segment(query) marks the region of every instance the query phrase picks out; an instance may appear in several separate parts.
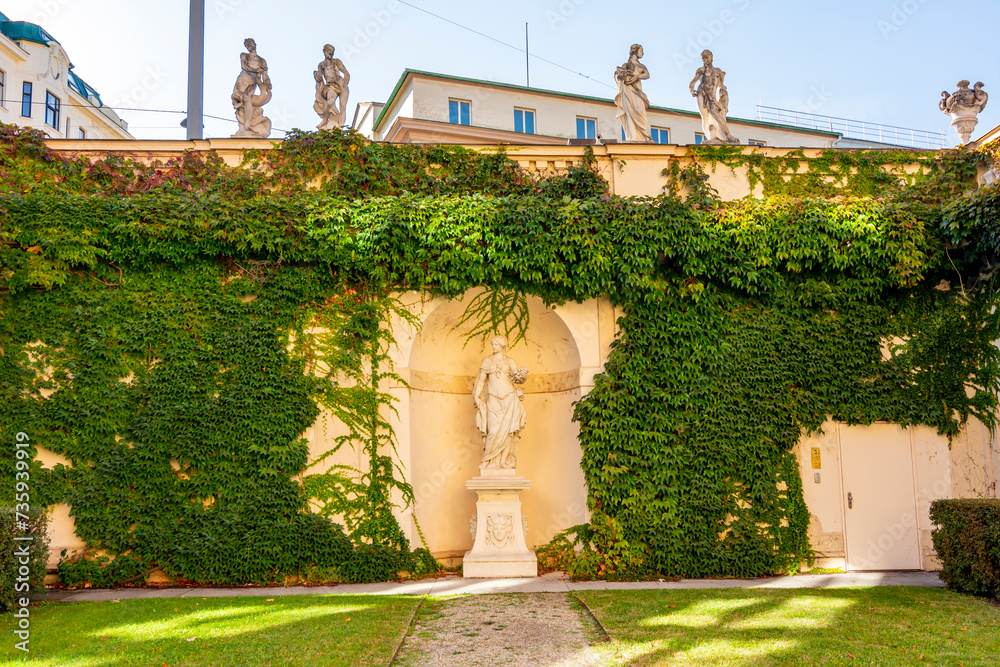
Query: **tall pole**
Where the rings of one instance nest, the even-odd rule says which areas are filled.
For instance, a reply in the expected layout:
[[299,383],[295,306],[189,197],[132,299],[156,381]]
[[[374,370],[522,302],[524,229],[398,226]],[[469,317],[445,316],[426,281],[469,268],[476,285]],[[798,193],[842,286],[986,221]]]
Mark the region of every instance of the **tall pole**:
[[188,140],[203,139],[203,97],[204,75],[204,44],[205,4],[204,0],[190,0],[189,44],[188,59],[188,90],[186,127]]
[[530,88],[530,76],[528,40],[528,24],[526,21],[525,28],[525,43],[526,65],[526,86]]

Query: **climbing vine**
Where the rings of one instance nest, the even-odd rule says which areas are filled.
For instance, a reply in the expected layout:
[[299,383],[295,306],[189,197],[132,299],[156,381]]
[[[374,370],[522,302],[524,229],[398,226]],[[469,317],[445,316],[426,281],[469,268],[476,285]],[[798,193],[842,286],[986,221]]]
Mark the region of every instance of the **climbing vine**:
[[[52,153],[34,132],[0,126],[0,438],[9,443],[17,430],[60,459],[48,468],[34,464],[38,503],[70,503],[79,535],[91,546],[197,581],[241,583],[329,569],[345,580],[371,580],[434,567],[425,551],[414,555],[392,511],[412,501],[412,489],[395,462],[389,386],[402,382],[389,365],[389,321],[408,313],[392,296],[403,289],[453,297],[483,286],[487,295],[470,317],[477,331],[523,314],[525,294],[553,304],[608,296],[622,311],[619,337],[593,391],[576,408],[593,523],[573,533],[584,553],[574,570],[582,574],[760,575],[788,569],[811,555],[794,444],[829,417],[852,423],[928,424],[951,437],[972,416],[994,427],[999,377],[995,289],[997,188],[971,191],[977,153],[828,153],[768,160],[725,148],[700,150],[693,165],[666,167],[670,194],[646,200],[611,196],[588,158],[558,178],[530,178],[504,155],[456,148],[372,144],[353,134],[296,133],[272,151],[249,151],[242,167],[229,167],[211,153],[150,165],[112,156],[95,162]],[[322,455],[310,462],[304,434],[324,409],[337,421],[333,447],[360,451],[361,467],[330,466]],[[723,203],[708,184],[705,169],[746,167],[765,198]],[[5,449],[0,466],[9,477],[13,461]]]
[[[758,190],[763,196],[816,197],[866,197],[902,199],[911,197],[937,204],[944,197],[957,195],[975,177],[978,158],[975,153],[962,149],[933,153],[915,150],[843,151],[812,149],[784,151],[773,155],[736,146],[710,147],[689,147],[690,158],[682,162],[674,158],[662,172],[667,177],[666,192],[676,197],[686,193],[688,202],[698,203],[716,196],[708,182],[708,172],[723,168],[744,170],[751,190]],[[981,150],[979,155],[989,155],[988,150]]]

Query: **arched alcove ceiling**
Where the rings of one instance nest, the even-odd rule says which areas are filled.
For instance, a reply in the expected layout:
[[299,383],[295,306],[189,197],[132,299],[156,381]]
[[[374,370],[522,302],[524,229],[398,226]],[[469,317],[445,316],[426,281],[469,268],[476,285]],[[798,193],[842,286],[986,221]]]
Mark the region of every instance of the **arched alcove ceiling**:
[[[428,314],[410,352],[409,367],[415,377],[441,376],[443,382],[446,377],[473,379],[484,356],[489,352],[488,344],[480,338],[467,341],[466,336],[473,327],[468,323],[455,330],[475,292],[469,292],[461,299],[443,300]],[[528,297],[530,322],[526,339],[509,348],[508,353],[521,366],[527,367],[533,380],[525,391],[540,390],[548,383],[544,380],[578,372],[581,364],[579,351],[572,333],[558,313],[544,306],[540,299]],[[552,386],[548,390],[562,390],[564,386]]]

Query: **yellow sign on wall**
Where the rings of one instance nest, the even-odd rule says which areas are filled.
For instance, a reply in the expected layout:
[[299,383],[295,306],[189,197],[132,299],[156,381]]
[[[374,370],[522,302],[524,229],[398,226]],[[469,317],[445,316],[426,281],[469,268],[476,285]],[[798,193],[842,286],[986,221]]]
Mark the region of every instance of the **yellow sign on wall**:
[[821,469],[821,457],[820,448],[814,446],[811,450],[812,469]]

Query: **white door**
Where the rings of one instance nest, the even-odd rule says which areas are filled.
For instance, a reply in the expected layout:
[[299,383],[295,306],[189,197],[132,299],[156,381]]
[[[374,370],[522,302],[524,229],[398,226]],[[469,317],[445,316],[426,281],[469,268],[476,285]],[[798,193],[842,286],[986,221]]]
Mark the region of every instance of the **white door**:
[[847,565],[847,570],[902,570],[921,569],[919,550],[912,452],[910,432],[894,424],[874,424],[870,426],[840,426],[840,436]]

